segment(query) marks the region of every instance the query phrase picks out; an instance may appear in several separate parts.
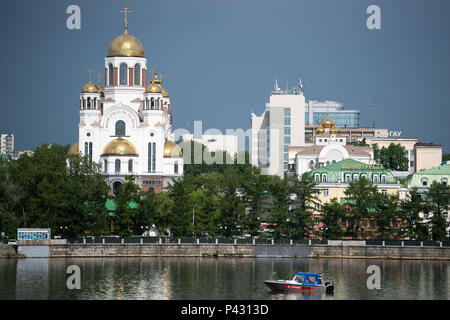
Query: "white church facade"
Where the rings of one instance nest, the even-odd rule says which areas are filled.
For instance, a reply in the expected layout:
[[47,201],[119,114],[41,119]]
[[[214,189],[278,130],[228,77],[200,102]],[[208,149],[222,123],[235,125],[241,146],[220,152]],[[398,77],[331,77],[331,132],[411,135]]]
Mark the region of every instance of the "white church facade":
[[169,94],[162,86],[162,80],[155,71],[148,85],[146,75],[148,69],[147,60],[144,55],[144,49],[140,41],[128,33],[127,22],[125,15],[125,32],[113,40],[109,46],[104,66],[105,70],[105,89],[101,88],[100,84],[96,85],[91,80],[82,88],[79,104],[80,111],[79,130],[79,140],[69,149],[69,154],[75,154],[88,155],[90,160],[101,164],[104,177],[113,192],[124,182],[126,176],[131,175],[135,177],[135,182],[143,189],[161,193],[170,180],[180,178],[183,174],[183,161],[181,148],[174,142],[174,136],[172,132],[172,123],[171,104]]

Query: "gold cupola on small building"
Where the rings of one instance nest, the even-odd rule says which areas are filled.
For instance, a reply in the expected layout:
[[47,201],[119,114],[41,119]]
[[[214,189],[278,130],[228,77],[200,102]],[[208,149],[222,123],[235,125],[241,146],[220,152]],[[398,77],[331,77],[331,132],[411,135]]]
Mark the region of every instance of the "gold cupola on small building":
[[99,93],[97,86],[93,83],[92,84],[91,74],[92,70],[89,70],[89,82],[82,87],[81,93]]
[[150,82],[150,84],[146,87],[145,92],[146,93],[162,93],[161,79],[158,78],[157,72],[154,72],[154,74],[153,78]]
[[316,131],[316,134],[326,134],[324,133],[331,134],[337,134],[338,132],[338,130],[336,126],[336,122],[330,119],[329,116],[328,111],[325,120],[320,123],[319,126]]

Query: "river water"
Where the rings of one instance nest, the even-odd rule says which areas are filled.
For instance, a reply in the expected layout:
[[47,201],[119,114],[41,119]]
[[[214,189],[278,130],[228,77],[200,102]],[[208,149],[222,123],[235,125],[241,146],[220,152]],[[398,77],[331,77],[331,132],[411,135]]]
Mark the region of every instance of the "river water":
[[[421,300],[450,299],[450,265],[448,261],[386,260],[335,259],[321,258],[317,259],[297,258],[220,258],[156,257],[149,258],[56,258],[0,259],[0,299],[122,299],[143,300],[147,299],[166,300],[239,300],[243,299],[250,300],[340,299],[382,299],[386,300],[405,299]],[[270,279],[291,279],[297,271],[323,272],[324,281],[331,280],[335,283],[334,295],[303,293],[273,293],[264,285],[263,280]],[[67,268],[72,265],[79,266],[81,289],[68,289],[67,282],[72,273],[67,273]],[[380,268],[380,289],[368,289],[367,282],[372,273],[367,273],[367,268],[373,264]]]

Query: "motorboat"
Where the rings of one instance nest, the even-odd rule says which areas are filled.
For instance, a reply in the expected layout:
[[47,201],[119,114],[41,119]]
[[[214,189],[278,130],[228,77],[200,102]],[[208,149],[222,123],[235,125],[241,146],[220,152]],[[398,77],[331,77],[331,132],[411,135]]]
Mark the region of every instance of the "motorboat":
[[297,272],[292,280],[268,280],[262,281],[273,291],[296,292],[320,292],[333,293],[334,289],[334,285],[332,281],[328,281],[324,283],[322,277],[321,273],[303,272]]

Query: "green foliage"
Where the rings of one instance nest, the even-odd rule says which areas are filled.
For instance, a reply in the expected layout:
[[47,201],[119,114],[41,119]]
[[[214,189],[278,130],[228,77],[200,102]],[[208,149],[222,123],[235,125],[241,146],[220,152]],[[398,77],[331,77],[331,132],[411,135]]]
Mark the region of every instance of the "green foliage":
[[448,154],[443,154],[442,157],[442,162],[449,161],[450,161],[450,154],[446,153]]
[[429,202],[429,208],[432,213],[431,224],[431,234],[432,240],[439,241],[445,241],[447,238],[447,234],[446,230],[448,226],[448,223],[443,214],[448,211],[450,204],[450,186],[435,182],[432,183],[432,184],[426,195]]
[[288,183],[290,187],[290,192],[291,206],[289,212],[289,221],[288,223],[289,235],[291,239],[308,239],[313,227],[313,222],[311,217],[315,204],[319,204],[316,194],[316,184],[312,176],[305,174],[299,179],[296,174],[288,178]]
[[323,233],[322,235],[324,239],[341,239],[344,235],[344,231],[342,227],[342,222],[344,221],[346,214],[345,208],[338,202],[336,198],[334,198],[329,202],[323,204],[321,208],[323,228]]
[[384,168],[393,170],[398,171],[408,171],[408,159],[406,155],[406,149],[399,144],[391,143],[388,148],[382,147],[380,150],[377,145],[373,145],[374,153],[374,157],[376,161],[382,164]]
[[377,190],[376,186],[373,186],[371,182],[364,177],[361,177],[360,179],[350,182],[349,186],[344,192],[347,197],[347,200],[351,207],[351,209],[346,217],[348,224],[345,235],[349,237],[356,238],[360,235],[364,235],[364,230],[361,223],[365,218],[369,218],[371,215],[369,212],[370,208],[374,208],[376,203]]
[[391,237],[395,237],[399,234],[399,230],[393,227],[397,225],[396,221],[399,219],[398,204],[398,195],[384,195],[380,193],[376,193],[374,201],[375,203],[374,207],[375,211],[373,215],[376,221],[377,229],[375,237],[381,239],[388,239]]
[[400,201],[400,216],[402,221],[403,231],[403,236],[409,239],[413,239],[423,241],[429,240],[429,233],[428,228],[421,217],[420,218],[420,213],[427,211],[426,207],[427,205],[418,192],[416,187],[410,190],[408,198],[404,201]]
[[71,166],[67,167],[67,151],[69,146],[63,146],[55,144],[49,145],[44,144],[36,149],[34,155],[30,157],[26,155],[21,156],[17,161],[11,161],[8,168],[9,174],[6,184],[15,192],[10,198],[10,209],[18,223],[17,227],[50,227],[54,235],[60,235],[64,237],[72,237],[79,236],[92,228],[99,232],[104,230],[106,226],[104,203],[108,190],[107,186],[99,171],[99,166],[89,161],[87,157],[73,156],[69,159]]

